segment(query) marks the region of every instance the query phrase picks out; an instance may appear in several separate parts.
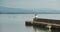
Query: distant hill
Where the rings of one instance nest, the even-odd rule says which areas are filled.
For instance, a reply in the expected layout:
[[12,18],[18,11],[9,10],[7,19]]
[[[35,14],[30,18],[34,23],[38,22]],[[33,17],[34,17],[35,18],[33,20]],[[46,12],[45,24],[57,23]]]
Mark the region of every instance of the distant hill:
[[13,14],[19,14],[17,13],[22,14],[29,13],[33,13],[33,10],[28,9],[24,9],[12,8],[4,7],[0,7],[0,12],[2,13],[6,13],[10,14],[8,13]]
[[21,9],[17,8],[13,8],[3,7],[0,6],[0,14],[32,14],[36,12],[35,11],[37,12],[35,13],[43,14],[60,14],[60,11],[51,9],[36,9],[38,10],[33,11],[33,9],[23,9],[19,8]]

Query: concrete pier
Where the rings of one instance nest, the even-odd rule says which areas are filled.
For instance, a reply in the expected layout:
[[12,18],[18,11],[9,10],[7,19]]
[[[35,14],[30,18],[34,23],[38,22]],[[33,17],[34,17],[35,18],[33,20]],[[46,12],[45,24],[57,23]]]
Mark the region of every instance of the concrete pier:
[[[44,28],[48,28],[51,29],[49,28],[53,29],[57,29],[57,27],[60,31],[60,24],[50,23],[43,22],[31,21],[27,21],[24,23],[28,26],[36,26]],[[47,26],[48,26],[49,27],[47,27]]]

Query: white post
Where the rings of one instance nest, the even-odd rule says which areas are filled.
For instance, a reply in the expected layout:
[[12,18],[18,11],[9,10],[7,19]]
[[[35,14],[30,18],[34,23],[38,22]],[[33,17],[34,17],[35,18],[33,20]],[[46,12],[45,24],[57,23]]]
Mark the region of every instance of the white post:
[[51,25],[48,25],[49,31],[50,32],[51,32]]

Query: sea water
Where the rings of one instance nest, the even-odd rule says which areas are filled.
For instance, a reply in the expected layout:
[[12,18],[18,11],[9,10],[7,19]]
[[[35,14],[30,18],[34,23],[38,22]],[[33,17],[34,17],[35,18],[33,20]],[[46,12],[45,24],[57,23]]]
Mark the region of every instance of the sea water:
[[[25,26],[25,21],[29,20],[27,21],[32,20],[33,20],[34,16],[35,18],[34,14],[0,14],[0,32],[48,32],[48,30],[46,29],[39,28],[35,28],[31,26],[26,27],[28,26]],[[38,14],[38,18],[42,18],[53,19],[60,20],[60,14]],[[56,32],[60,32],[60,31],[54,31]]]

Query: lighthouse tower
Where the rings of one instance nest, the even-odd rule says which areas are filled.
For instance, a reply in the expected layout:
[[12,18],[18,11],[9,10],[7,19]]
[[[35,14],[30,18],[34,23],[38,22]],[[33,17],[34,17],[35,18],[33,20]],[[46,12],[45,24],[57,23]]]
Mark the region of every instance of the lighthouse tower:
[[34,19],[36,21],[38,17],[36,13]]
[[35,20],[37,20],[38,16],[39,15],[35,14]]
[[36,9],[34,9],[34,20],[37,20],[38,17]]

